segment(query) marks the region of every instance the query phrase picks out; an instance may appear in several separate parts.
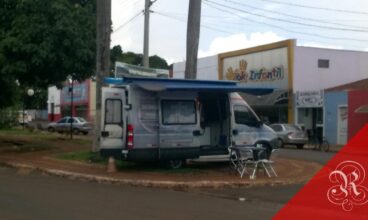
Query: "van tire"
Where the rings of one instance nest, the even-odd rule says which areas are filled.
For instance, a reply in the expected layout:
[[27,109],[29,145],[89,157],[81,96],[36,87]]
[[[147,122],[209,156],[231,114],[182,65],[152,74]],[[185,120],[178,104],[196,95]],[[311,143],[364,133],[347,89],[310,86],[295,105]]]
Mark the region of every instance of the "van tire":
[[55,132],[55,128],[51,127],[48,127],[48,132],[52,133]]
[[175,159],[177,160],[171,160],[167,161],[167,167],[171,169],[178,169],[182,167],[185,163],[185,161],[180,159]]
[[283,148],[284,148],[284,144],[282,139],[281,138],[277,139],[278,144],[277,142],[278,146],[276,147]]

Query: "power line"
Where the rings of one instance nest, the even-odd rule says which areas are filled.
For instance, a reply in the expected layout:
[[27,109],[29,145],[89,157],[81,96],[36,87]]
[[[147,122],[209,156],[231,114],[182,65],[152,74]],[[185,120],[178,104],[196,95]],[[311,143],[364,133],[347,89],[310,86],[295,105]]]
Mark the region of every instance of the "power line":
[[[353,39],[347,38],[330,37],[328,36],[316,34],[305,32],[292,31],[292,30],[281,27],[263,22],[254,21],[250,19],[249,22],[258,23],[277,28],[283,31],[283,32],[300,34],[319,38],[335,40],[359,41],[368,42],[368,40]],[[168,13],[155,11],[154,13],[155,13],[161,16],[165,17],[185,23],[186,21],[185,19],[179,16],[174,16],[173,13]],[[228,34],[236,34],[233,32],[225,31],[225,30],[217,28],[212,27],[214,26],[205,25],[201,24],[201,26],[207,29]],[[312,41],[316,43],[318,43],[327,44],[331,42],[320,40],[315,40],[298,37],[298,39],[306,41]],[[350,47],[361,48],[361,46],[355,45],[350,45]],[[216,6],[209,6],[218,10],[224,11],[215,7]],[[234,24],[234,22],[230,22],[227,24]],[[234,14],[234,13],[227,11],[225,11],[229,13]],[[240,16],[240,18],[245,19],[245,18]]]
[[[314,37],[327,39],[331,39],[331,37],[315,34],[302,32],[292,31],[293,30],[283,28],[278,26],[272,25],[266,23],[260,22],[258,22],[259,23],[274,27],[275,27],[283,31],[283,32],[300,34],[304,35],[308,35]],[[155,12],[155,13],[168,18],[182,22],[186,22],[185,19],[175,16],[165,15],[166,13]],[[228,34],[236,34],[232,32],[231,32],[216,28],[214,28],[211,26],[206,25],[204,28],[211,30],[220,32]],[[297,39],[308,41],[312,41],[316,43],[330,43],[330,42],[318,40],[314,40],[302,38],[297,37],[299,38]],[[332,37],[332,40],[348,40],[350,41],[352,39],[338,38]],[[360,48],[360,46],[356,45],[349,45],[352,47]],[[228,23],[231,24],[235,24],[232,22]],[[253,22],[253,20],[249,20],[252,22]],[[257,23],[255,20],[254,23]],[[215,8],[218,10],[220,9]],[[203,26],[203,25],[204,24],[200,25]]]
[[[313,21],[322,23],[335,25],[349,27],[365,29],[368,29],[368,27],[364,27],[352,25],[340,24],[342,23],[329,22],[324,20],[312,18],[303,17],[290,14],[279,11],[277,11],[277,14],[280,15],[304,20]],[[264,9],[252,6],[253,5],[246,4],[242,2],[238,2],[229,0],[226,0],[226,2],[231,2],[231,3],[243,6],[254,9],[271,13],[275,13],[275,11],[271,10]]]
[[368,15],[368,13],[366,12],[358,11],[346,10],[340,9],[336,9],[321,7],[312,6],[297,4],[289,2],[284,2],[273,0],[260,0],[258,1],[262,1],[270,3],[270,2],[273,3],[290,6],[304,8],[329,11],[338,12],[354,14]]
[[114,34],[115,33],[125,26],[133,20],[140,15],[142,15],[144,11],[143,10],[141,11],[135,15],[127,21],[121,25],[115,30],[112,32]]
[[208,2],[224,8],[228,8],[234,10],[252,15],[259,17],[282,22],[289,23],[306,26],[311,27],[319,28],[324,29],[336,30],[341,31],[346,31],[359,32],[368,33],[368,30],[355,29],[341,28],[328,26],[324,26],[311,24],[304,23],[295,21],[272,17],[265,15],[261,15],[257,13],[252,12],[242,9],[236,8],[226,5],[209,0],[206,1]]
[[[160,12],[154,11],[153,11],[154,13],[164,17],[166,17],[182,22],[186,23],[186,20],[182,19],[178,17],[170,16]],[[231,32],[227,31],[213,27],[201,24],[201,27],[211,30],[228,34],[234,34]]]
[[[327,39],[353,41],[364,42],[368,42],[368,40],[352,38],[333,37],[331,36],[323,35],[315,33],[301,32],[295,31],[281,27],[276,25],[254,20],[250,18],[246,18],[238,14],[235,14],[239,17],[243,19],[247,19],[249,21],[253,21],[251,22],[265,25],[273,27],[290,33],[293,33],[305,35]],[[204,2],[206,5],[215,9],[216,9],[221,12],[225,12],[233,15],[234,13],[235,12],[229,11],[223,8],[219,8],[208,3],[209,2]]]

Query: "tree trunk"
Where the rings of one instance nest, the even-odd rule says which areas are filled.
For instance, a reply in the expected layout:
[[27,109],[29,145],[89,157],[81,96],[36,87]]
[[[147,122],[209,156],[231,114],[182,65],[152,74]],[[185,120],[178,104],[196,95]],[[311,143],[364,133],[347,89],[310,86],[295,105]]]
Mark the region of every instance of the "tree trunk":
[[94,121],[95,128],[95,132],[93,144],[92,149],[94,152],[98,151],[99,145],[100,128],[101,118],[101,89],[103,82],[104,77],[109,76],[110,66],[110,45],[111,23],[111,0],[97,0],[97,31],[96,44],[97,48],[96,63],[96,100],[95,123]]
[[201,0],[190,0],[189,5],[188,17],[187,28],[187,39],[186,56],[185,79],[196,79],[197,69],[197,62],[198,48],[200,32],[200,27],[201,5]]

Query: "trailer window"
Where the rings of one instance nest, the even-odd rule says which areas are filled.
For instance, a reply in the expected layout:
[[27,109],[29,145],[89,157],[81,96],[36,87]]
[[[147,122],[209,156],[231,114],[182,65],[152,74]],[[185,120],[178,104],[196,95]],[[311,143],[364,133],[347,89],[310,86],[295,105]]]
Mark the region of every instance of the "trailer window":
[[165,100],[161,102],[162,104],[162,123],[165,125],[189,124],[196,124],[196,115],[195,102],[193,101],[182,101],[184,100],[177,101],[169,100]]
[[121,124],[122,120],[122,101],[119,99],[107,99],[105,105],[105,123],[108,124]]
[[234,108],[235,122],[238,124],[254,125],[258,125],[260,122],[256,115],[254,114],[248,106],[242,105],[234,105]]

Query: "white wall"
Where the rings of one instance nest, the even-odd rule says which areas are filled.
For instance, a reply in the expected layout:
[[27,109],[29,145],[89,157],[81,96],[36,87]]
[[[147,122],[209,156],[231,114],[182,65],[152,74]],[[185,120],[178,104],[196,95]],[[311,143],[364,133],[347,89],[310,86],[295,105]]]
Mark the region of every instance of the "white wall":
[[[294,68],[293,86],[295,91],[318,90],[333,87],[339,85],[348,83],[363,79],[368,77],[368,53],[366,52],[349,51],[339,50],[304,47],[295,47]],[[329,68],[318,68],[318,59],[329,59]]]
[[60,90],[58,90],[56,86],[51,86],[49,87],[48,88],[48,101],[47,99],[48,107],[48,112],[50,115],[51,111],[51,103],[55,103],[54,104],[55,107],[54,114],[60,114]]
[[[216,55],[212,56],[201,58],[198,59],[197,68],[197,79],[210,80],[218,80],[218,57],[219,56]],[[174,63],[173,68],[173,78],[184,79],[185,63],[185,61],[177,63]]]

